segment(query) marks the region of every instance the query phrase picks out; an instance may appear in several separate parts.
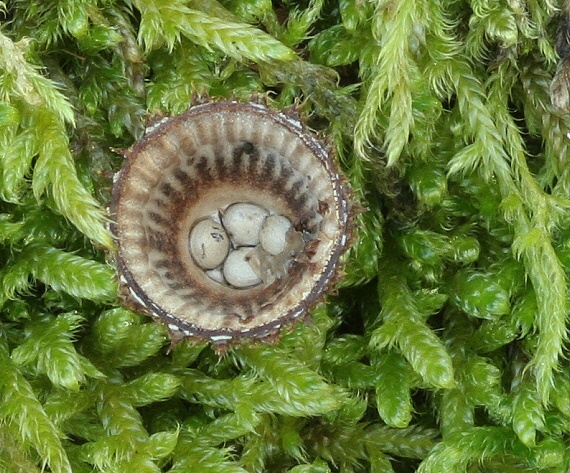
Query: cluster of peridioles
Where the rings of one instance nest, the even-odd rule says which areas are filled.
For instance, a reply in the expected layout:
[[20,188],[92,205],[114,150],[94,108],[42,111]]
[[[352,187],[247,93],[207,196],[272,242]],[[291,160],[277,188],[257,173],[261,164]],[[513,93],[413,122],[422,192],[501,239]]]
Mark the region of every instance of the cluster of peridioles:
[[272,213],[261,205],[237,201],[215,215],[207,216],[196,222],[190,232],[189,245],[190,252],[195,262],[213,281],[239,289],[252,287],[284,277],[294,257],[304,249],[303,235],[294,229],[291,221],[283,215]]

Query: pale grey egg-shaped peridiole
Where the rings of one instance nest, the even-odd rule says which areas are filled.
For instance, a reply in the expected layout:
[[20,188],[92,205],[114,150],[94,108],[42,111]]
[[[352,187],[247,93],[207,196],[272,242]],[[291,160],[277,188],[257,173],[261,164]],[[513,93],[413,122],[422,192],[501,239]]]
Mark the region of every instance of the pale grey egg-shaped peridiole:
[[225,261],[223,268],[223,274],[226,281],[231,285],[237,288],[245,288],[257,285],[262,282],[259,276],[254,270],[248,261],[248,256],[253,250],[252,248],[242,247],[230,253]]
[[197,265],[203,269],[208,270],[213,269],[221,265],[225,260],[228,254],[230,247],[230,242],[227,234],[222,225],[212,219],[208,218],[198,222],[191,230],[189,242],[190,252]]
[[248,203],[235,203],[227,208],[223,214],[222,219],[225,227],[232,241],[235,246],[255,246],[259,244],[259,234],[264,221],[269,214],[267,210],[259,205]]
[[264,250],[273,255],[277,255],[283,252],[287,246],[287,235],[289,230],[292,226],[291,221],[287,218],[281,215],[271,215],[265,219],[265,220],[260,231],[260,244]]

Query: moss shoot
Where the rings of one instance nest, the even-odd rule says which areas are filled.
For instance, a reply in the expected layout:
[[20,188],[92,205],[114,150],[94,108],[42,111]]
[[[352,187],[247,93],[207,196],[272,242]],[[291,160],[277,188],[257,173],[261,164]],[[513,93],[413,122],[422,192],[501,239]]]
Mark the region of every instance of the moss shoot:
[[[8,473],[159,473],[310,473],[570,472],[570,377],[568,343],[570,252],[570,7],[567,1],[396,0],[11,0],[0,4],[0,469]],[[328,138],[362,208],[356,219],[356,241],[345,257],[344,276],[337,291],[312,312],[312,323],[295,326],[273,344],[248,343],[232,348],[221,358],[205,343],[185,340],[170,351],[166,328],[120,305],[114,271],[104,254],[113,248],[107,218],[112,173],[121,167],[120,149],[128,148],[155,117],[183,112],[198,95],[246,100],[264,94],[271,106],[281,109],[296,104],[304,122]]]

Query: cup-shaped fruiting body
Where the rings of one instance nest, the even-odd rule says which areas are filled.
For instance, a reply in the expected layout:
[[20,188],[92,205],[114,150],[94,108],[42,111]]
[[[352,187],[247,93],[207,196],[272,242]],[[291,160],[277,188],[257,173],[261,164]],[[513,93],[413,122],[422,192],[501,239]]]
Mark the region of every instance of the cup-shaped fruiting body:
[[335,278],[341,255],[348,245],[351,219],[350,194],[328,150],[293,117],[260,104],[224,101],[197,105],[181,115],[164,120],[147,132],[146,136],[125,153],[126,161],[115,180],[111,208],[111,225],[117,248],[116,261],[121,284],[127,303],[166,323],[173,338],[196,337],[208,339],[220,346],[242,338],[264,338],[277,334],[281,327],[301,318],[326,292]]

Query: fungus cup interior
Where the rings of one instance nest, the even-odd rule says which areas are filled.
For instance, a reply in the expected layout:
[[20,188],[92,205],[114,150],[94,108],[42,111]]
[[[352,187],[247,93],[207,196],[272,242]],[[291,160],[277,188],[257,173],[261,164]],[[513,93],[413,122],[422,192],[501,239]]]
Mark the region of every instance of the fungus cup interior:
[[[349,206],[346,188],[325,148],[293,118],[259,104],[243,104],[232,102],[219,102],[195,106],[180,116],[168,119],[155,127],[126,153],[127,161],[115,180],[111,210],[113,232],[118,247],[117,262],[122,285],[127,298],[150,315],[166,323],[171,331],[186,336],[199,336],[220,343],[235,338],[268,336],[287,322],[303,315],[326,289],[334,277],[339,258],[348,241]],[[260,205],[271,213],[286,216],[303,239],[303,249],[289,259],[285,273],[249,288],[237,288],[213,280],[196,262],[190,253],[188,241],[193,226],[203,218],[219,215],[229,206],[237,201]]]

